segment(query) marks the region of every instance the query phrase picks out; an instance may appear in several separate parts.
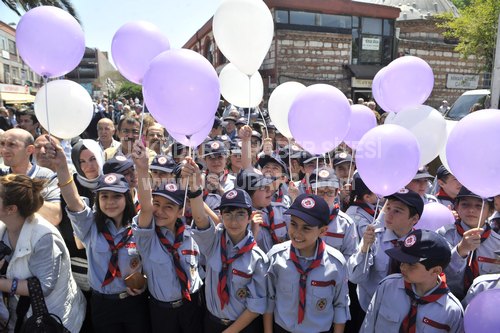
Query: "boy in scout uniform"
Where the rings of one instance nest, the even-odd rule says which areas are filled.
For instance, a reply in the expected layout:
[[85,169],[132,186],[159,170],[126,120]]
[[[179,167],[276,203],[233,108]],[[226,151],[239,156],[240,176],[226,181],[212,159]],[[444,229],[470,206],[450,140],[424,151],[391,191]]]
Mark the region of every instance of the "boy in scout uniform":
[[270,302],[269,307],[264,316],[265,326],[268,331],[272,328],[274,333],[292,332],[296,333],[323,332],[332,332],[339,333],[343,332],[346,321],[350,319],[349,310],[349,301],[347,281],[347,272],[343,255],[337,250],[325,243],[321,237],[328,229],[330,207],[321,197],[311,194],[300,194],[286,213],[292,216],[289,228],[290,241],[276,245],[269,251],[268,256],[270,261],[268,276]]
[[214,333],[228,331],[251,333],[261,333],[263,329],[261,316],[267,308],[267,293],[266,274],[268,267],[267,255],[258,247],[248,226],[251,221],[251,200],[249,195],[241,189],[234,189],[227,192],[222,196],[219,209],[221,213],[222,223],[216,225],[204,210],[201,186],[201,173],[196,163],[191,158],[187,158],[182,170],[182,177],[189,180],[189,195],[193,217],[196,227],[192,232],[201,252],[206,258],[206,272],[205,287],[207,311],[204,322],[205,331]]
[[392,274],[381,281],[370,304],[364,321],[360,333],[377,332],[449,332],[456,333],[463,332],[463,309],[460,303],[453,295],[448,288],[443,271],[451,260],[451,249],[449,244],[443,237],[432,231],[424,230],[415,230],[406,237],[399,246],[385,251],[392,258],[400,262],[401,274]]
[[[486,290],[493,289],[500,289],[500,272],[495,274],[485,274],[478,277],[474,280],[465,297],[462,301],[462,304],[465,309],[475,296],[481,292]],[[496,259],[497,264],[500,264],[500,250],[495,251]]]
[[153,184],[152,187],[153,189],[158,188],[163,185],[176,182],[176,177],[174,172],[176,165],[176,163],[173,158],[167,155],[156,155],[149,167]]

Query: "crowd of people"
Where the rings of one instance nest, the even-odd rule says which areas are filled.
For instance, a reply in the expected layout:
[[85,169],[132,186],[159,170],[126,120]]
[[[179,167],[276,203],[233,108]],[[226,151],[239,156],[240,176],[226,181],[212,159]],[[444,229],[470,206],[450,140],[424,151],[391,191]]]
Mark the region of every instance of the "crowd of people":
[[[442,165],[433,176],[423,167],[405,188],[382,199],[370,190],[356,170],[356,162],[346,144],[327,154],[314,156],[286,138],[267,119],[256,119],[235,108],[214,119],[212,130],[201,145],[193,149],[171,140],[164,127],[145,111],[139,100],[96,100],[93,120],[80,138],[59,139],[44,132],[32,111],[2,110],[0,152],[4,166],[0,171],[0,225],[1,289],[5,296],[0,308],[0,320],[6,331],[18,332],[30,314],[27,278],[39,278],[49,313],[56,315],[70,332],[256,332],[463,332],[464,307],[481,291],[500,287],[500,195],[487,200],[467,189]],[[420,230],[418,224],[426,203],[437,202],[451,209],[457,221],[436,230]]]

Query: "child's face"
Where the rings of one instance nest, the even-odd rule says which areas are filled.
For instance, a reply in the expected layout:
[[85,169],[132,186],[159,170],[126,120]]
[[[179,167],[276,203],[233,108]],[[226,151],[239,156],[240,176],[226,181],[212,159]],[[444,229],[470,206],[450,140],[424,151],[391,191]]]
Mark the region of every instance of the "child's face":
[[276,177],[278,178],[282,176],[282,168],[278,163],[272,162],[267,162],[262,169],[262,173],[266,176]]
[[158,170],[151,170],[151,174],[153,183],[153,188],[157,188],[161,186],[162,185],[170,183],[175,183],[176,178],[174,174]]
[[333,187],[318,187],[317,191],[317,195],[321,197],[326,201],[329,206],[329,207],[333,207],[334,203],[335,203],[335,199],[337,195],[337,189]]
[[254,207],[259,209],[264,208],[270,205],[272,200],[273,190],[272,192],[271,186],[266,186],[264,187],[259,188],[253,193],[252,198],[252,203]]
[[175,224],[176,220],[182,216],[182,210],[180,206],[174,203],[166,198],[159,195],[153,195],[153,215],[155,218],[155,222],[157,226],[164,227],[170,226]]
[[226,165],[227,157],[223,155],[216,155],[214,156],[208,156],[205,158],[205,162],[208,170],[210,173],[214,173],[218,174],[223,173]]
[[389,199],[385,208],[385,225],[387,229],[392,230],[399,238],[407,234],[412,230],[413,226],[417,223],[419,218],[417,214],[409,218],[410,213],[410,209],[407,205],[400,201],[392,199]]
[[245,235],[247,230],[247,226],[250,222],[250,217],[247,210],[243,208],[238,208],[230,211],[224,208],[221,215],[224,226],[227,232],[233,243],[237,243],[243,239]]
[[490,211],[488,203],[483,204],[485,209],[481,210],[483,202],[480,199],[472,197],[464,197],[459,199],[459,202],[456,208],[456,210],[461,220],[467,225],[472,228],[478,227],[478,223],[480,223],[480,227],[484,226],[485,220],[490,216]]
[[460,182],[452,175],[451,174],[447,176],[442,180],[438,180],[439,185],[451,198],[455,198],[458,194],[462,186]]
[[241,154],[231,154],[231,158],[230,156],[231,161],[231,165],[235,168],[242,168],[242,165]]
[[347,163],[341,163],[341,164],[334,167],[335,172],[337,177],[340,179],[348,179],[352,177],[349,177],[349,170],[350,164],[351,166],[351,176],[354,171],[354,164],[353,164],[351,165],[350,163],[346,162]]
[[116,221],[121,221],[125,209],[126,203],[125,195],[122,193],[104,190],[105,191],[99,191],[98,199],[99,201],[99,206],[102,212],[110,218]]
[[425,195],[429,185],[429,183],[427,179],[416,179],[418,180],[413,180],[405,187],[408,189],[413,191],[417,193],[421,196],[423,197]]
[[417,284],[421,283],[425,283],[433,280],[436,281],[437,277],[436,271],[434,268],[427,270],[423,264],[419,263],[412,264],[406,263],[401,263],[400,266],[401,273],[405,281],[411,283]]
[[306,256],[310,256],[314,255],[314,251],[316,246],[316,240],[329,228],[326,226],[321,227],[315,226],[311,226],[306,223],[301,219],[295,216],[291,216],[291,221],[288,230],[288,234],[292,244],[296,249],[300,251],[301,255]]

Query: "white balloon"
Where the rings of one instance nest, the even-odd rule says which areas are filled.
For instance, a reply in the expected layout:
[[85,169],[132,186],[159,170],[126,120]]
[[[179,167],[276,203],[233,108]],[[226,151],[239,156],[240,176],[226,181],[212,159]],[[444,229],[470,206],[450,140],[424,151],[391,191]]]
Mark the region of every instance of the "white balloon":
[[385,119],[384,124],[394,124],[394,119],[396,118],[397,114],[398,113],[390,112],[389,112]]
[[239,70],[248,75],[254,74],[260,67],[270,47],[273,38],[274,28],[274,24],[272,15],[266,4],[261,0],[226,0],[221,3],[214,15],[213,22],[213,34],[218,47],[227,59],[236,66]]
[[[69,139],[78,136],[87,128],[93,117],[93,104],[92,99],[87,91],[79,84],[69,80],[57,80],[49,82],[38,91],[34,102],[34,108],[36,116],[42,127],[58,138]],[[46,96],[46,91],[48,102],[48,113],[47,115]]]
[[433,160],[445,146],[446,140],[446,122],[441,113],[429,106],[423,105],[419,105],[403,109],[395,117],[392,122],[394,124],[399,125],[411,131],[415,136],[419,144],[420,150],[420,165],[425,165]]
[[261,103],[264,90],[262,78],[259,72],[254,73],[250,78],[239,70],[233,64],[229,63],[221,71],[219,75],[220,91],[225,100],[234,105],[240,107],[256,107]]
[[[450,170],[447,159],[446,154],[446,144],[442,147],[442,148],[439,154],[439,157],[441,161],[443,166],[448,170]],[[451,132],[454,128],[458,122],[459,121],[447,120],[446,121],[446,142],[448,141],[448,138]]]
[[285,137],[292,138],[288,123],[288,115],[291,106],[295,98],[306,86],[298,82],[290,81],[281,84],[275,88],[270,97],[268,103],[269,116],[276,127]]

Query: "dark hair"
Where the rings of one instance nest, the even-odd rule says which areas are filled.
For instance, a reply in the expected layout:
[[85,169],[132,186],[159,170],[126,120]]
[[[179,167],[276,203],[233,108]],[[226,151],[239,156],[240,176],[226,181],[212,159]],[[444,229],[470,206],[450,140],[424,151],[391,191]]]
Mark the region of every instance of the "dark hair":
[[32,120],[33,124],[38,124],[39,122],[34,111],[32,111],[27,109],[25,110],[21,110],[16,112],[16,118],[23,116],[30,116],[31,120]]
[[431,259],[427,259],[423,261],[419,262],[427,269],[425,270],[429,270],[433,268],[434,267],[438,266],[442,267],[443,270],[448,266],[451,260],[451,255],[450,257],[441,259],[435,259],[437,258]]
[[387,199],[388,200],[392,200],[397,201],[403,203],[407,208],[408,206],[409,212],[409,218],[411,218],[416,215],[419,215],[419,219],[421,217],[418,213],[417,209],[416,208],[405,203],[400,200],[396,199],[395,197],[392,197]]
[[[490,210],[495,210],[494,201],[492,200],[486,200],[482,199],[486,202],[485,207],[487,206],[489,209]],[[458,206],[461,200],[461,198],[456,198],[455,203],[455,207]],[[464,198],[463,196],[462,198]]]
[[44,200],[41,191],[45,188],[46,181],[41,179],[32,179],[28,176],[19,174],[10,174],[0,178],[1,190],[0,195],[3,199],[3,205],[6,206],[13,205],[17,206],[18,212],[23,218],[27,218],[36,212],[42,207]]
[[[121,223],[121,226],[125,226],[129,224],[137,213],[136,212],[135,205],[132,197],[130,191],[128,191],[122,194],[126,197],[125,198],[126,202]],[[94,216],[95,222],[97,226],[98,231],[101,232],[105,224],[106,220],[111,218],[106,215],[101,209],[99,201],[99,197],[101,192],[100,190],[96,195],[95,200],[95,211]]]
[[140,120],[134,117],[128,116],[126,117],[121,118],[118,124],[118,131],[120,131],[123,124],[124,123],[130,124],[134,124],[136,123],[140,125]]
[[249,217],[250,217],[252,213],[252,209],[250,208],[239,207],[233,206],[229,206],[227,207],[223,207],[221,210],[221,214],[224,213],[230,213],[236,210],[241,209],[245,209],[247,212]]

